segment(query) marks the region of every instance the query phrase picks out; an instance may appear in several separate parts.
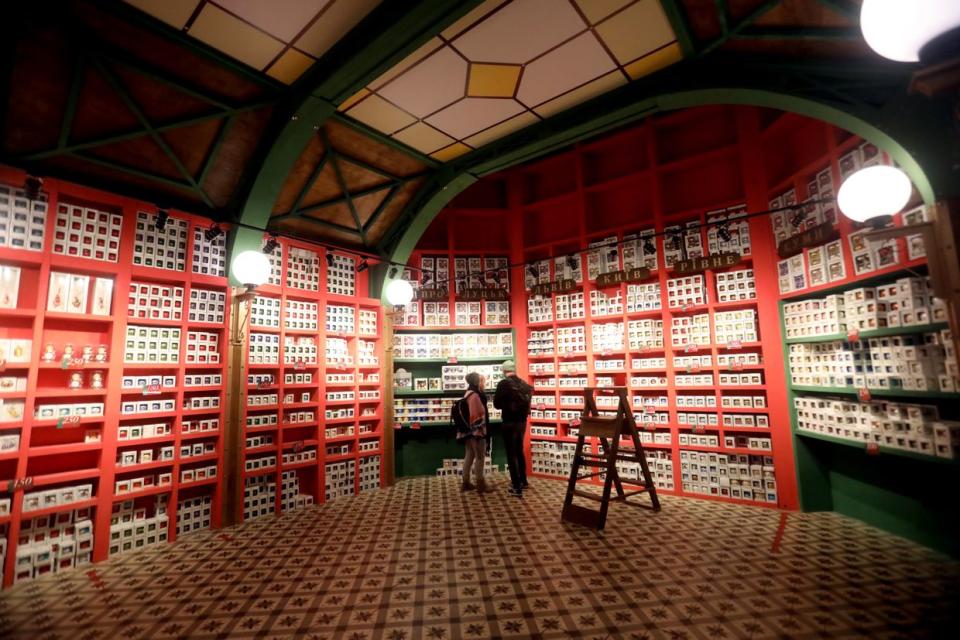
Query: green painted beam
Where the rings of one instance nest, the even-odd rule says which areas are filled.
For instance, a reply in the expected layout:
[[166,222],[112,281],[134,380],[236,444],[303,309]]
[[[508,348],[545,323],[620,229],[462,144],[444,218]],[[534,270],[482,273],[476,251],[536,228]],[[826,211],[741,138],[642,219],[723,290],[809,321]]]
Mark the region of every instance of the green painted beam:
[[235,117],[229,117],[220,122],[215,138],[207,152],[196,181],[199,185],[203,185],[210,169],[212,168],[218,155],[219,151],[235,121]]
[[111,87],[119,96],[126,106],[134,115],[147,132],[156,145],[160,147],[163,152],[186,180],[208,206],[213,207],[213,202],[196,181],[194,177],[162,136],[154,130],[151,122],[119,79],[101,60],[95,60],[94,65]]
[[[272,221],[289,218],[298,217],[304,214],[321,210],[334,205],[347,203],[350,198],[347,196],[340,196],[309,205],[293,208],[288,212],[270,217]],[[398,180],[384,183],[353,192],[350,197],[354,198],[358,198],[373,194],[402,184],[403,180]]]
[[753,27],[739,31],[736,35],[737,39],[777,41],[812,40],[858,40],[862,38],[862,34],[859,28],[847,27]]
[[712,41],[698,52],[702,56],[715,50],[723,45],[731,38],[736,36],[739,32],[753,24],[756,20],[781,4],[783,0],[766,0],[759,5],[738,21],[738,23],[724,31],[719,37]]
[[[333,230],[349,234],[360,238],[361,234],[360,230],[356,228],[352,228],[325,220],[308,216],[297,216],[297,220],[309,223],[315,226]],[[272,227],[275,221],[280,221],[282,218],[278,216],[270,219],[269,223]]]
[[327,148],[321,158],[308,177],[301,190],[298,194],[291,208],[289,215],[294,216],[300,215],[302,203],[314,185],[333,154],[332,149]]
[[[332,165],[337,183],[340,189],[345,196],[347,201],[347,205],[356,226],[357,231],[359,231],[363,245],[367,246],[367,237],[354,202],[354,200],[350,193],[349,188],[343,176],[339,163],[338,154],[334,153],[332,160]],[[324,135],[324,142],[329,150],[329,141],[325,134],[325,130],[321,130]]]
[[94,156],[87,153],[81,153],[77,152],[68,154],[71,157],[100,166],[117,171],[172,187],[189,191],[194,191],[191,184],[175,180],[165,176],[126,165],[107,159]]
[[333,114],[330,119],[337,122],[348,126],[374,140],[404,153],[416,159],[429,167],[435,167],[443,164],[413,148],[363,123],[358,121],[343,113],[338,111]]
[[71,130],[77,107],[80,93],[82,89],[86,67],[85,58],[81,53],[74,61],[69,92],[63,115],[57,147],[61,149],[68,145]]
[[380,203],[367,222],[364,226],[364,232],[369,231],[386,210],[390,203],[395,198],[401,187],[397,184],[393,186]]
[[820,4],[859,24],[859,15],[860,11],[858,7],[848,0],[817,0],[819,4]]
[[695,44],[683,4],[678,0],[661,0],[662,7],[668,19],[680,45],[684,58],[692,57],[695,53]]
[[[148,131],[141,127],[136,129],[69,144],[62,148],[57,147],[28,153],[14,158],[19,162],[33,162],[49,158],[66,153],[81,151],[97,147],[138,138],[149,135]],[[201,115],[172,120],[166,123],[153,125],[153,131],[159,133],[206,122],[226,118],[273,105],[270,101],[262,101],[225,111],[218,111]]]
[[718,20],[721,30],[721,34],[726,35],[729,31],[729,17],[730,19],[729,10],[726,0],[714,0],[715,8]]

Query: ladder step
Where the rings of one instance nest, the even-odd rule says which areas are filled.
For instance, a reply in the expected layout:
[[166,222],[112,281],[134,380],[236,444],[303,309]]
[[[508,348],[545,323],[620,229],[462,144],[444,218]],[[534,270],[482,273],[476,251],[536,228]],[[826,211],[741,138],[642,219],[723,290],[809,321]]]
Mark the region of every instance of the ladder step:
[[596,467],[607,467],[608,463],[606,461],[581,460],[577,463],[583,466]]
[[590,478],[599,476],[603,474],[605,472],[595,472],[597,473],[593,473],[585,475],[578,475],[577,477],[577,481]]

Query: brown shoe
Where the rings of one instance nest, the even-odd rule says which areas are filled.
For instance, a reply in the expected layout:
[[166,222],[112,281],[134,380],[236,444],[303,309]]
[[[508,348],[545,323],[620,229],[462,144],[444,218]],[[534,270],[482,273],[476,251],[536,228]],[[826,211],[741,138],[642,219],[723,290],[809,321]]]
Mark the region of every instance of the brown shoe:
[[470,491],[475,489],[475,486],[467,482],[464,482],[462,486],[462,491]]

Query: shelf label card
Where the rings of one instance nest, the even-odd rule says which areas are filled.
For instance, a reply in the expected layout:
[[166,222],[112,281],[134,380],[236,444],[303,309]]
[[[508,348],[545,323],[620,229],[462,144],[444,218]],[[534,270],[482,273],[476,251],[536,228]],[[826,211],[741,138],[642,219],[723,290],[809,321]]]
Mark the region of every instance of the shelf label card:
[[296,370],[304,370],[305,368],[305,364],[303,361],[299,361],[295,363],[294,368]]
[[692,428],[692,433],[700,435],[704,434],[706,432],[706,428],[704,426],[700,425],[694,425]]
[[700,373],[701,369],[699,365],[687,365],[686,369],[685,369],[687,374],[693,374]]
[[0,359],[0,372],[2,372],[6,370],[7,359]]
[[304,441],[302,440],[298,440],[300,441],[296,441],[293,445],[293,449],[294,453],[300,453],[304,448]]
[[160,384],[154,383],[155,384],[144,385],[142,389],[142,395],[154,395],[160,393]]
[[739,372],[739,371],[743,371],[744,367],[743,363],[741,362],[732,362],[728,367],[730,371]]
[[458,361],[457,357],[453,356],[452,356],[448,358],[447,363],[450,364],[454,365],[458,363]]
[[847,332],[847,341],[854,342],[859,341],[859,329],[854,329]]
[[740,263],[742,259],[740,254],[729,252],[712,254],[701,257],[678,261],[674,263],[674,275],[681,276],[701,272],[710,269],[724,268],[734,266]]
[[743,346],[740,340],[731,340],[726,344],[726,348],[729,349],[739,349]]
[[643,426],[643,428],[647,431],[648,431],[652,432],[656,430],[656,424],[652,422],[645,422]]
[[417,430],[421,429],[421,425],[422,426],[420,422],[413,422],[409,425],[411,429]]
[[653,405],[648,404],[643,407],[643,411],[647,414],[651,414],[655,413],[655,406]]
[[545,409],[546,408],[544,403],[538,403],[536,407],[537,410],[540,411],[544,411]]
[[580,426],[581,422],[579,418],[575,418],[569,422],[569,427],[573,428],[577,428]]
[[62,416],[58,419],[56,427],[59,429],[65,427],[63,426],[78,424],[80,421],[81,415],[71,415],[69,416]]
[[13,479],[7,482],[7,492],[13,493],[12,492],[29,488],[33,485],[33,477],[25,477],[23,478]]
[[866,451],[867,455],[875,456],[880,454],[880,452],[878,443],[874,442],[868,442],[866,445]]
[[76,368],[82,368],[86,361],[82,357],[78,358],[68,358],[64,357],[61,362],[61,369]]
[[872,398],[870,390],[866,388],[859,388],[858,391],[858,397],[860,401],[865,402],[869,402]]
[[683,349],[685,353],[691,353],[699,351],[699,345],[692,343],[687,343]]

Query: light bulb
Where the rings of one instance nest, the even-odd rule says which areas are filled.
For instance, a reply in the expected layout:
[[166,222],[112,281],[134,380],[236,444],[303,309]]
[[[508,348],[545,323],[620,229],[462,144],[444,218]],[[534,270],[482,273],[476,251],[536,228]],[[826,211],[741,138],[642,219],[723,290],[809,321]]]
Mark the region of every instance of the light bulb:
[[231,266],[231,270],[235,279],[245,285],[255,287],[264,284],[268,280],[271,270],[270,260],[262,251],[248,250],[241,253],[234,257]]
[[404,279],[397,279],[391,281],[386,288],[386,296],[389,303],[394,306],[403,306],[409,303],[413,298],[413,289],[410,283]]
[[909,201],[912,191],[912,185],[908,176],[898,168],[885,165],[876,165],[859,170],[842,183],[838,193],[838,204],[842,212],[853,221],[862,222],[875,217],[894,215],[903,209]]
[[860,16],[861,28],[865,41],[878,54],[889,59],[902,62],[919,62],[921,49],[932,40],[960,25],[960,3],[956,0],[863,0]]

